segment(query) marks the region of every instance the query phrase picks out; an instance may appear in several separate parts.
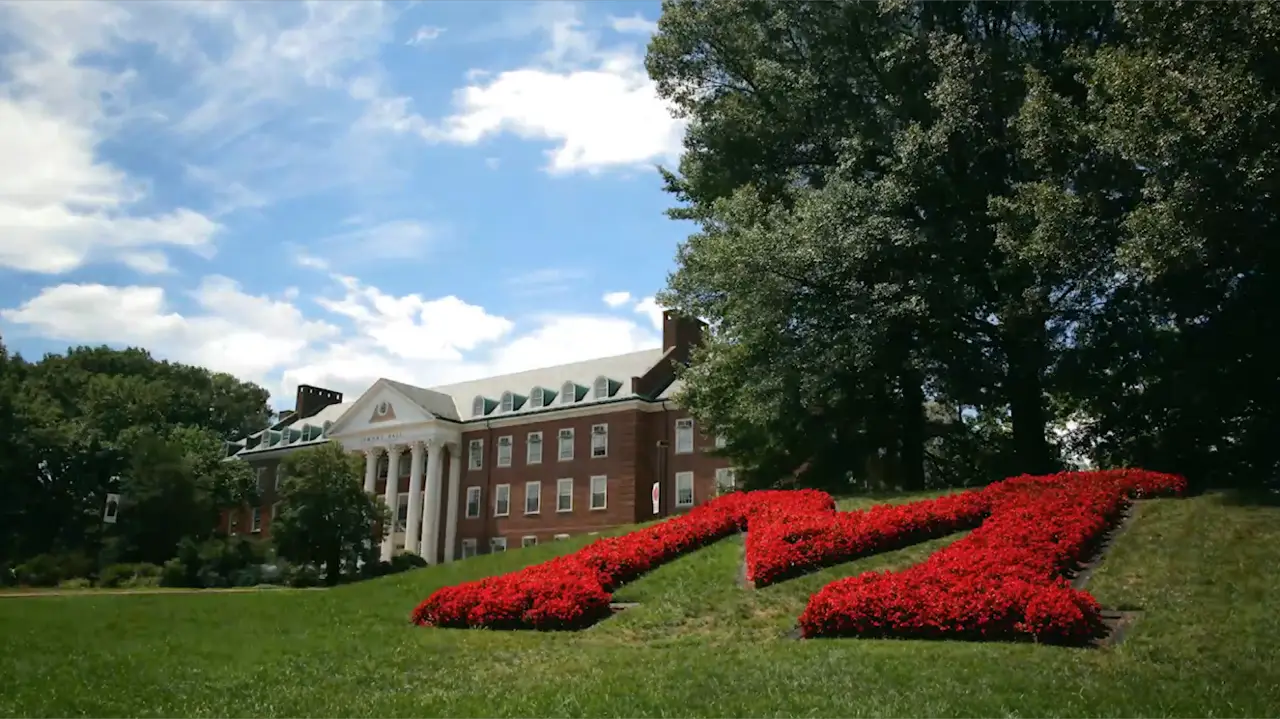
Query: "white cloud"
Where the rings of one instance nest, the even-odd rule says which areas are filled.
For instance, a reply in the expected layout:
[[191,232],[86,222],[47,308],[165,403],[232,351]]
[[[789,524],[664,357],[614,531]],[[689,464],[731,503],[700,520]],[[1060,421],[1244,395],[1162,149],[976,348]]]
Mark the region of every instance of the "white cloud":
[[[423,258],[434,245],[440,234],[438,229],[420,221],[403,219],[383,222],[328,236],[312,242],[316,249],[321,250],[326,257],[340,264],[353,264],[391,260],[411,260]],[[314,262],[319,258],[309,257],[302,262]]]
[[0,318],[42,337],[69,342],[125,344],[143,346],[162,357],[230,372],[243,378],[262,381],[269,371],[293,360],[312,342],[337,335],[338,329],[330,323],[307,320],[293,304],[243,293],[235,282],[222,276],[207,277],[192,294],[199,311],[187,317],[172,310],[162,288],[138,286],[115,287],[98,284],[64,284],[46,288],[18,308],[0,310]]
[[[0,212],[0,267],[50,274],[64,273],[94,262],[121,262],[139,272],[165,272],[173,249],[211,255],[222,215],[353,183],[363,190],[397,181],[393,155],[379,138],[348,129],[357,119],[395,99],[387,96],[377,55],[399,11],[380,2],[246,3],[116,3],[92,2],[0,3],[0,41],[8,50],[0,59]],[[163,154],[184,168],[186,184],[207,196],[206,207],[158,207],[149,183],[102,155],[106,141],[145,138],[147,151],[131,155],[145,162],[151,153]],[[154,56],[141,66],[126,54],[137,45],[154,49]],[[363,96],[347,90],[359,77],[367,80]]]
[[506,278],[504,282],[510,292],[515,296],[524,298],[562,293],[570,290],[575,283],[589,276],[588,272],[575,268],[542,268],[516,273]]
[[651,35],[657,31],[657,23],[643,17],[637,13],[629,17],[610,17],[610,24],[615,32],[627,34]]
[[631,299],[631,293],[624,291],[610,292],[603,295],[603,302],[608,306],[612,308],[616,308],[628,303]]
[[[596,172],[610,168],[645,167],[657,161],[673,162],[680,155],[685,126],[658,95],[643,66],[642,48],[632,45],[602,46],[596,33],[583,28],[576,6],[562,3],[539,4],[521,23],[509,22],[484,35],[485,40],[537,33],[545,37],[548,48],[528,66],[494,74],[477,70],[467,74],[469,84],[454,93],[454,112],[438,122],[430,122],[412,111],[407,97],[386,105],[374,122],[391,131],[418,133],[429,141],[471,145],[506,132],[528,140],[550,141],[547,170],[553,173]],[[638,18],[613,21],[634,31]]]
[[634,307],[634,311],[647,317],[652,325],[656,330],[661,331],[663,326],[663,315],[664,309],[657,304],[653,296],[648,296],[638,301]]
[[341,297],[320,300],[318,306],[329,314],[321,319],[306,317],[292,288],[287,288],[280,299],[251,295],[225,277],[207,277],[192,295],[194,306],[190,312],[176,312],[162,288],[138,286],[114,287],[97,284],[65,284],[47,288],[17,308],[0,310],[0,316],[10,328],[59,341],[145,346],[159,357],[201,365],[259,383],[271,390],[278,407],[287,406],[298,383],[314,384],[355,395],[383,376],[425,387],[657,347],[661,338],[636,322],[623,318],[585,314],[538,315],[518,323],[453,296],[429,299],[417,295],[393,296],[348,277],[335,276]]
[[406,44],[408,45],[417,46],[426,44],[433,40],[437,39],[445,30],[445,28],[424,25],[418,28],[411,39]]

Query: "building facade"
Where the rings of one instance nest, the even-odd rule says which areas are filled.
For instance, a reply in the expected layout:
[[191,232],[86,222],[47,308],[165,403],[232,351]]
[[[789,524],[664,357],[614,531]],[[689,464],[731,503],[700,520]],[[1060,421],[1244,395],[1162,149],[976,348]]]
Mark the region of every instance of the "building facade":
[[395,526],[380,548],[384,560],[400,550],[419,554],[432,563],[555,540],[680,513],[734,487],[734,473],[715,438],[707,436],[671,399],[678,387],[673,370],[701,339],[702,324],[665,313],[662,348],[427,389],[382,378],[354,401],[344,402],[340,393],[300,386],[296,408],[271,428],[232,445],[231,456],[257,466],[263,499],[260,507],[245,508],[226,517],[228,531],[268,535],[278,498],[278,462],[286,454],[321,442],[334,441],[365,458],[364,487],[390,505]]

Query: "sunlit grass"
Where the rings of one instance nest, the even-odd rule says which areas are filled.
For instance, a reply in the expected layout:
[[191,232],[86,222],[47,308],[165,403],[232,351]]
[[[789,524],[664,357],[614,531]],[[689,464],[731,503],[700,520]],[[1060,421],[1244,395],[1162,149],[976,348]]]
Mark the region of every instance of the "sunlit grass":
[[761,590],[742,589],[737,582],[743,544],[736,536],[671,563],[619,590],[616,599],[639,604],[585,631],[555,634],[423,629],[408,624],[409,610],[436,587],[513,569],[584,545],[586,538],[493,555],[324,591],[114,596],[101,594],[0,599],[0,715],[47,716],[1127,716],[1269,716],[1280,710],[1280,624],[1274,602],[1280,583],[1280,509],[1230,506],[1216,497],[1146,502],[1088,586],[1106,606],[1136,606],[1144,612],[1122,645],[1096,651],[1027,645],[855,640],[796,641],[787,636],[808,596],[831,579],[873,569],[907,566],[961,535],[847,564]]

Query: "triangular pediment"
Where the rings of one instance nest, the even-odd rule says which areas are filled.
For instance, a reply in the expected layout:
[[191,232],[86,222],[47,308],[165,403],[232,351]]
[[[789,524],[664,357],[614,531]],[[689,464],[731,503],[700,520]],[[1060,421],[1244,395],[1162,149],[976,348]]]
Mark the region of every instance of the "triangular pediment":
[[380,380],[372,386],[337,420],[328,433],[331,436],[359,432],[366,429],[384,429],[388,427],[427,422],[436,419],[430,413],[421,408],[419,404],[385,380]]

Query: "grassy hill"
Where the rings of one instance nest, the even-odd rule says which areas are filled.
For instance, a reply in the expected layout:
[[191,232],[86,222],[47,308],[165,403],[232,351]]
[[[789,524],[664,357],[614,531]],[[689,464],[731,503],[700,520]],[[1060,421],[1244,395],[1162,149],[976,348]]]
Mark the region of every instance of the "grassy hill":
[[1219,496],[1145,502],[1088,586],[1105,606],[1142,609],[1142,616],[1121,645],[1094,651],[1029,645],[785,638],[809,595],[834,578],[914,563],[956,537],[854,562],[762,590],[741,590],[736,582],[743,549],[740,538],[729,539],[672,563],[619,590],[615,599],[640,605],[582,632],[550,634],[421,629],[407,623],[413,606],[438,586],[514,569],[583,546],[581,539],[490,556],[325,591],[277,591],[243,594],[33,597],[0,599],[0,715],[51,716],[958,716],[1270,716],[1280,712],[1280,533],[1280,508],[1234,506]]

